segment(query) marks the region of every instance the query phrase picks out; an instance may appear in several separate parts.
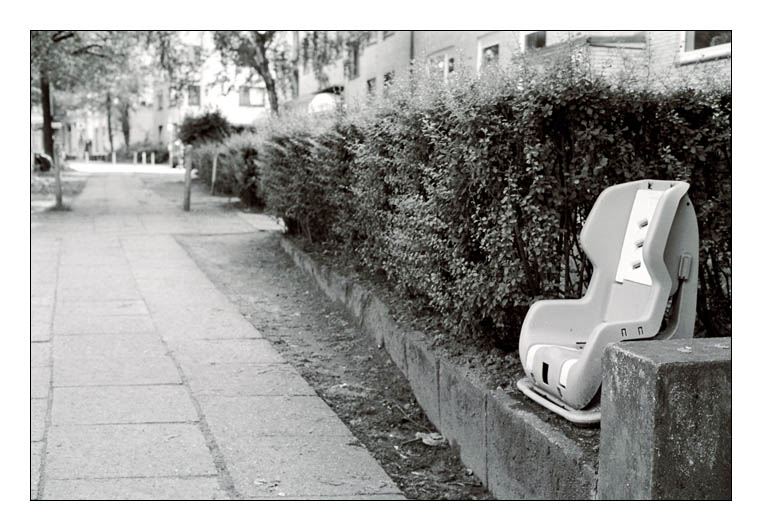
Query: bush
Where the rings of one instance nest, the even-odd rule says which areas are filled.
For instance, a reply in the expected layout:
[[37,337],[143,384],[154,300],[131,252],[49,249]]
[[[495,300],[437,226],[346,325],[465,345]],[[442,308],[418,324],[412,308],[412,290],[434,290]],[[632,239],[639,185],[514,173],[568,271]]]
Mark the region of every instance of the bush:
[[400,292],[439,312],[445,325],[460,333],[491,336],[496,342],[515,345],[528,305],[540,298],[575,298],[583,295],[592,270],[577,238],[596,197],[609,185],[640,179],[677,179],[691,182],[690,196],[697,211],[701,241],[697,334],[713,336],[731,334],[731,197],[730,90],[710,83],[700,90],[684,86],[661,91],[641,87],[636,89],[591,75],[567,62],[537,71],[491,72],[478,79],[454,79],[446,86],[424,80],[407,86],[401,83],[375,106],[316,124],[304,119],[285,119],[262,133],[260,169],[267,207],[286,221],[288,230],[337,249],[374,271],[380,268]]
[[211,189],[212,171],[214,157],[217,153],[217,169],[214,189],[214,193],[238,196],[245,205],[259,205],[263,204],[258,182],[256,137],[251,133],[243,133],[229,137],[222,143],[204,143],[194,148],[192,152],[193,162],[202,181]]
[[177,135],[183,144],[196,146],[204,143],[213,142],[221,142],[231,134],[232,130],[232,126],[224,116],[218,111],[204,113],[198,116],[186,116],[181,124]]

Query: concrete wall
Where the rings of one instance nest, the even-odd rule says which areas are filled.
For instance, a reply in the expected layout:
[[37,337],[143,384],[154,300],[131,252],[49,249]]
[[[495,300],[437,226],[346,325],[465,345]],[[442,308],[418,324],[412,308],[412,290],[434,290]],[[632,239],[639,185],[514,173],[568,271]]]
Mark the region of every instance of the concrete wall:
[[631,341],[608,346],[603,363],[603,374],[599,485],[600,497],[604,499],[646,499],[731,500],[732,473],[731,346],[729,338],[661,341]]
[[730,342],[728,338],[672,341],[635,341],[611,345],[605,353],[601,429],[577,428],[511,390],[490,390],[478,369],[464,366],[461,359],[420,332],[404,328],[395,322],[389,309],[374,293],[319,264],[284,237],[281,245],[299,267],[306,272],[329,298],[344,305],[360,326],[383,348],[407,379],[424,413],[455,448],[463,461],[498,499],[730,499],[731,476]]

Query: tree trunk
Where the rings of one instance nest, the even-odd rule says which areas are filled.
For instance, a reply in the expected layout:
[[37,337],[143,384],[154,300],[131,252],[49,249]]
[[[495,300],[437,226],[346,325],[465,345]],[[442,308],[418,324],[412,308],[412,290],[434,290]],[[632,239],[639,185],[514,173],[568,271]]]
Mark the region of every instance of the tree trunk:
[[107,124],[107,128],[110,147],[110,152],[113,153],[114,151],[113,137],[112,118],[112,101],[111,92],[107,90],[106,97],[106,104]]
[[47,70],[44,64],[40,68],[40,83],[42,104],[43,124],[43,145],[45,153],[51,157],[51,159],[55,159],[53,136],[51,104],[50,85]]
[[56,209],[61,210],[63,206],[62,195],[61,173],[63,164],[63,146],[59,143],[55,143],[55,185]]
[[277,115],[279,111],[278,104],[278,99],[275,82],[272,76],[269,72],[269,67],[266,71],[264,69],[265,75],[260,74],[265,84],[270,106],[272,113]]
[[129,104],[124,103],[119,106],[119,116],[121,124],[122,131],[124,139],[125,148],[127,152],[129,151],[130,141],[130,119],[129,114],[130,108]]

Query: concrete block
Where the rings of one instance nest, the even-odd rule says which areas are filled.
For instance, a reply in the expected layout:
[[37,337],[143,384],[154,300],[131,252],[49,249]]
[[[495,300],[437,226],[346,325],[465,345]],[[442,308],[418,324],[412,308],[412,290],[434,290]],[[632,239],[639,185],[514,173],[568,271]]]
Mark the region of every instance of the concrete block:
[[407,369],[407,378],[419,404],[433,424],[440,427],[439,382],[439,361],[430,349],[422,333],[413,332],[405,334],[405,346]]
[[347,303],[350,313],[362,327],[363,323],[364,311],[368,303],[371,294],[368,291],[358,284],[351,284],[348,291],[348,299]]
[[342,276],[332,271],[329,271],[328,276],[328,289],[327,294],[332,301],[346,304],[349,285],[348,281]]
[[120,425],[53,426],[49,429],[46,462],[46,477],[50,479],[71,479],[154,476],[216,475],[216,469],[199,427],[195,425],[181,424],[131,424]]
[[600,497],[604,499],[731,499],[731,351],[729,338],[684,340],[627,342],[608,346],[604,357],[603,374],[600,464]]
[[52,425],[166,422],[190,422],[197,421],[198,417],[186,387],[178,385],[154,386],[140,386],[80,387],[56,388],[53,393]]
[[367,300],[362,320],[363,326],[373,339],[374,343],[383,347],[385,337],[384,332],[387,327],[387,323],[391,320],[391,315],[387,306],[380,301],[376,296],[371,294]]
[[560,500],[595,499],[597,484],[597,475],[594,464],[576,443],[564,435],[562,431],[537,417],[523,404],[501,391],[487,394],[486,439],[488,474],[488,488],[499,499],[533,499]]
[[397,325],[391,315],[387,315],[382,324],[383,341],[384,349],[402,373],[407,377],[407,365],[405,341],[405,331]]
[[146,478],[123,478],[47,480],[43,499],[50,500],[225,500],[230,498],[220,486],[216,477],[201,477],[196,476],[180,478],[154,477]]
[[462,461],[486,484],[487,480],[486,423],[486,393],[471,382],[463,371],[454,365],[440,359],[439,372],[439,405],[441,422],[438,426],[451,445],[458,450]]

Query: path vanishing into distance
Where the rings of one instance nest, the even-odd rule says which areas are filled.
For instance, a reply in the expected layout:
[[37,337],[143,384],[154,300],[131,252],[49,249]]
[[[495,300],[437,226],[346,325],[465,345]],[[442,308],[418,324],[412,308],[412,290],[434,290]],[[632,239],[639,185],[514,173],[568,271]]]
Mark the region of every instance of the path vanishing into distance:
[[405,499],[390,478],[321,398],[211,282],[173,237],[178,234],[233,234],[280,229],[268,216],[220,209],[218,197],[213,208],[201,202],[182,212],[180,192],[175,201],[154,190],[182,180],[182,172],[169,168],[91,163],[74,167],[88,173],[88,184],[67,211],[31,215],[31,499]]

